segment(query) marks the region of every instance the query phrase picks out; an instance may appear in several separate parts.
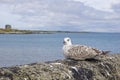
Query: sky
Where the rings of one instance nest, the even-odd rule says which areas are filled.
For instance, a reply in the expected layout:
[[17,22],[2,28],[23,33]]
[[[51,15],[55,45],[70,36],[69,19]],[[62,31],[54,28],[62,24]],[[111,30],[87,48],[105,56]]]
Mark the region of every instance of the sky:
[[83,31],[102,32],[120,32],[120,0],[0,0],[0,28],[4,28],[5,25],[8,24],[12,25],[13,28],[18,29],[37,30],[55,30],[74,31]]

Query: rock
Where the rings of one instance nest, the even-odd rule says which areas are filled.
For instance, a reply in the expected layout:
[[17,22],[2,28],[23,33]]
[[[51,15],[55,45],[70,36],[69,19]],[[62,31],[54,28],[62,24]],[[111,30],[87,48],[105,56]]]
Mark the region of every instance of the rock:
[[41,63],[36,63],[24,65],[17,66],[11,67],[6,67],[0,68],[0,80],[120,80],[120,54],[114,54],[112,55],[101,56],[99,59],[100,60],[89,60],[83,61],[67,60],[58,60],[49,62]]

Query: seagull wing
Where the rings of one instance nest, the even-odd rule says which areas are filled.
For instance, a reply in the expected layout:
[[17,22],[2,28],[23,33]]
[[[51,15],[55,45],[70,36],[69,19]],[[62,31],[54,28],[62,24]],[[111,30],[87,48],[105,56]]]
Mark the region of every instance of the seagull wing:
[[72,45],[70,49],[68,51],[69,55],[68,56],[69,58],[80,59],[94,58],[96,56],[102,53],[103,52],[99,50],[94,48],[82,45]]

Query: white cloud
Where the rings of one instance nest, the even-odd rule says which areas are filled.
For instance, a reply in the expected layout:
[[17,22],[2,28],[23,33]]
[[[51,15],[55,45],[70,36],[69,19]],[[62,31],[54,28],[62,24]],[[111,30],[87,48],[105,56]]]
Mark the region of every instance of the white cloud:
[[115,4],[116,4],[120,3],[120,0],[73,0],[76,1],[82,2],[87,6],[92,7],[98,10],[104,11],[113,12],[112,6]]
[[[90,0],[92,1],[84,0],[44,0],[5,0],[1,0],[0,3],[0,11],[1,11],[0,15],[3,20],[0,20],[0,25],[9,23],[9,24],[17,26],[18,29],[42,29],[67,30],[76,30],[81,31],[79,30],[96,31],[116,31],[120,30],[119,27],[120,23],[119,6],[115,6],[119,4],[119,0]],[[110,28],[114,28],[111,26],[115,26],[117,28],[113,30]]]

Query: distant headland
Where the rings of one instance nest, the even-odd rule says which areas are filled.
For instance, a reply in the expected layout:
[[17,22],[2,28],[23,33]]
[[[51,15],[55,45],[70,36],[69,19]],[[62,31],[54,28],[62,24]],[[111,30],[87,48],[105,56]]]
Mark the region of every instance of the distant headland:
[[60,33],[87,33],[89,32],[85,32],[83,31],[84,32],[74,31],[57,31],[43,30],[21,30],[12,28],[12,26],[8,24],[4,26],[6,27],[4,28],[0,28],[0,34],[47,34]]

